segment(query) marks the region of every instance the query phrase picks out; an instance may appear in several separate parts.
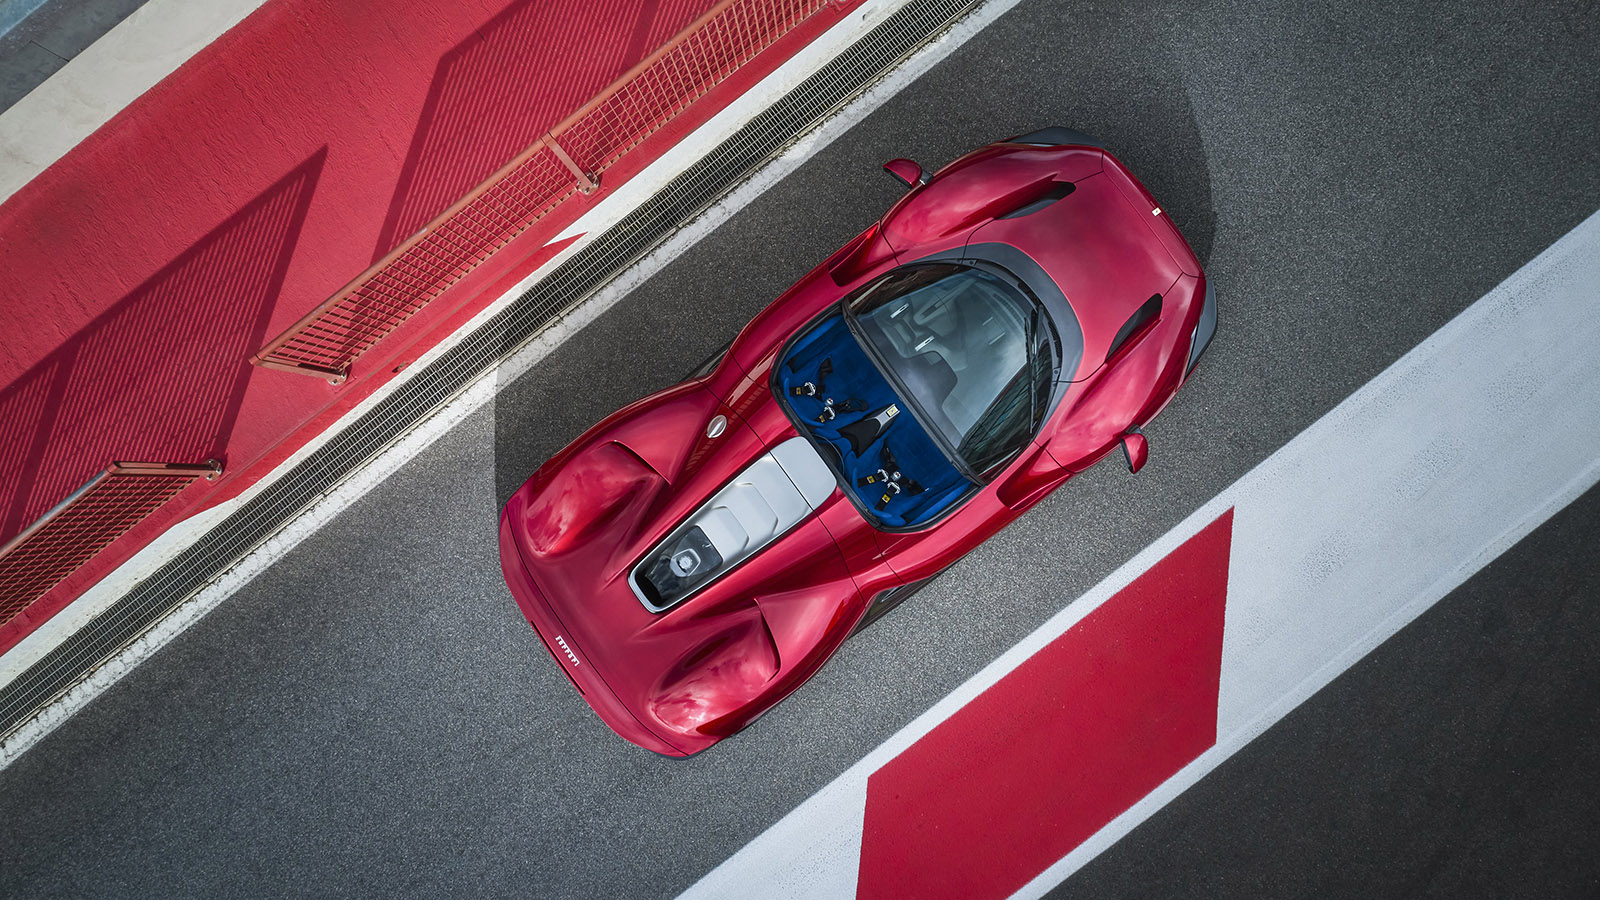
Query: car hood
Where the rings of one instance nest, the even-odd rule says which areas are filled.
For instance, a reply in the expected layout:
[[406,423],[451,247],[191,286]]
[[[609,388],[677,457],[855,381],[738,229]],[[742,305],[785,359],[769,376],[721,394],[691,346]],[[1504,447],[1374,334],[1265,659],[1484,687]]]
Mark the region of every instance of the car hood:
[[[565,631],[565,638],[641,723],[684,752],[695,752],[697,742],[734,732],[747,720],[738,713],[754,704],[780,676],[789,656],[805,656],[806,646],[793,640],[793,598],[833,607],[854,594],[842,557],[825,528],[811,517],[674,608],[660,614],[647,609],[628,582],[633,566],[700,506],[770,452],[749,427],[710,392],[691,382],[641,401],[602,422],[544,466],[507,503],[503,515],[525,569]],[[714,438],[707,426],[720,415],[726,424]],[[763,613],[764,604],[778,611],[776,628]]]

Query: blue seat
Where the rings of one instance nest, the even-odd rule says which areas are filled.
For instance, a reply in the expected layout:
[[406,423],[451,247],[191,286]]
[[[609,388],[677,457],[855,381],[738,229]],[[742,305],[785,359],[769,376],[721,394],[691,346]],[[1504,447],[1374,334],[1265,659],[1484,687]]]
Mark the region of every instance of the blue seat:
[[[971,485],[938,449],[855,339],[841,316],[835,315],[800,338],[778,364],[782,399],[805,425],[813,439],[832,449],[833,460],[848,487],[885,528],[913,527],[934,517],[962,497]],[[892,404],[900,404],[902,412],[858,454],[840,430]],[[918,494],[905,490],[891,496],[882,511],[875,508],[885,494],[881,484],[860,485],[861,481],[884,467],[885,446],[905,476],[923,488]],[[954,372],[935,354],[925,354],[928,383],[922,389],[935,389],[939,380],[947,380],[946,392],[955,382]],[[836,409],[852,400],[858,408],[839,414],[825,423],[816,421],[830,397]],[[793,389],[809,382],[820,385],[815,396],[796,396]],[[832,369],[818,382],[824,361],[828,362]]]

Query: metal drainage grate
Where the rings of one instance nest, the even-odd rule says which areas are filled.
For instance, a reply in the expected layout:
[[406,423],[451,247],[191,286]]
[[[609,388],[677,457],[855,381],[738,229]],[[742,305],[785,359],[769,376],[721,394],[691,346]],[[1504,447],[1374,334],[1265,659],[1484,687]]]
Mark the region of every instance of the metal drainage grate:
[[281,478],[136,587],[0,691],[0,740],[17,728],[288,523],[297,514],[524,343],[644,255],[770,159],[976,5],[979,0],[912,0],[607,231]]

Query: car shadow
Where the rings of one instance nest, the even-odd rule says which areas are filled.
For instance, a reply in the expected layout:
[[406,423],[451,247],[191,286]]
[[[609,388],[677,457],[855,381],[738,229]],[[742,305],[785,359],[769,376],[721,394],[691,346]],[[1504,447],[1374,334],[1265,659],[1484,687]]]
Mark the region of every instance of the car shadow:
[[708,5],[707,0],[662,5],[661,0],[643,0],[626,16],[594,17],[580,0],[516,0],[487,21],[439,58],[372,256],[378,260],[527,147],[692,20]]
[[[247,357],[263,343],[328,152],[324,146],[126,295],[0,391],[0,541],[16,534],[113,460],[198,463],[210,457],[224,459],[253,369]],[[50,328],[42,318],[33,326]]]

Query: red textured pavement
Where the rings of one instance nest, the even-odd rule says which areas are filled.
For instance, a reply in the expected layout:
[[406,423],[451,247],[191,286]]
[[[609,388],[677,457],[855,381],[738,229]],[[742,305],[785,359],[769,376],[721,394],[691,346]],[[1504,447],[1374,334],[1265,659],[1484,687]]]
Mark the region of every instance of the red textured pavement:
[[1232,517],[1231,509],[869,777],[857,896],[871,900],[908,897],[961,900],[1009,896],[1214,744]]
[[179,518],[238,493],[555,251],[544,242],[854,6],[849,3],[820,13],[608,171],[602,193],[570,202],[362,359],[345,385],[248,366],[248,356],[712,6],[711,0],[271,0],[153,89],[0,206],[0,477],[0,542],[18,532],[112,460],[198,462],[214,455],[228,464],[223,480],[198,483],[0,632],[0,653]]

